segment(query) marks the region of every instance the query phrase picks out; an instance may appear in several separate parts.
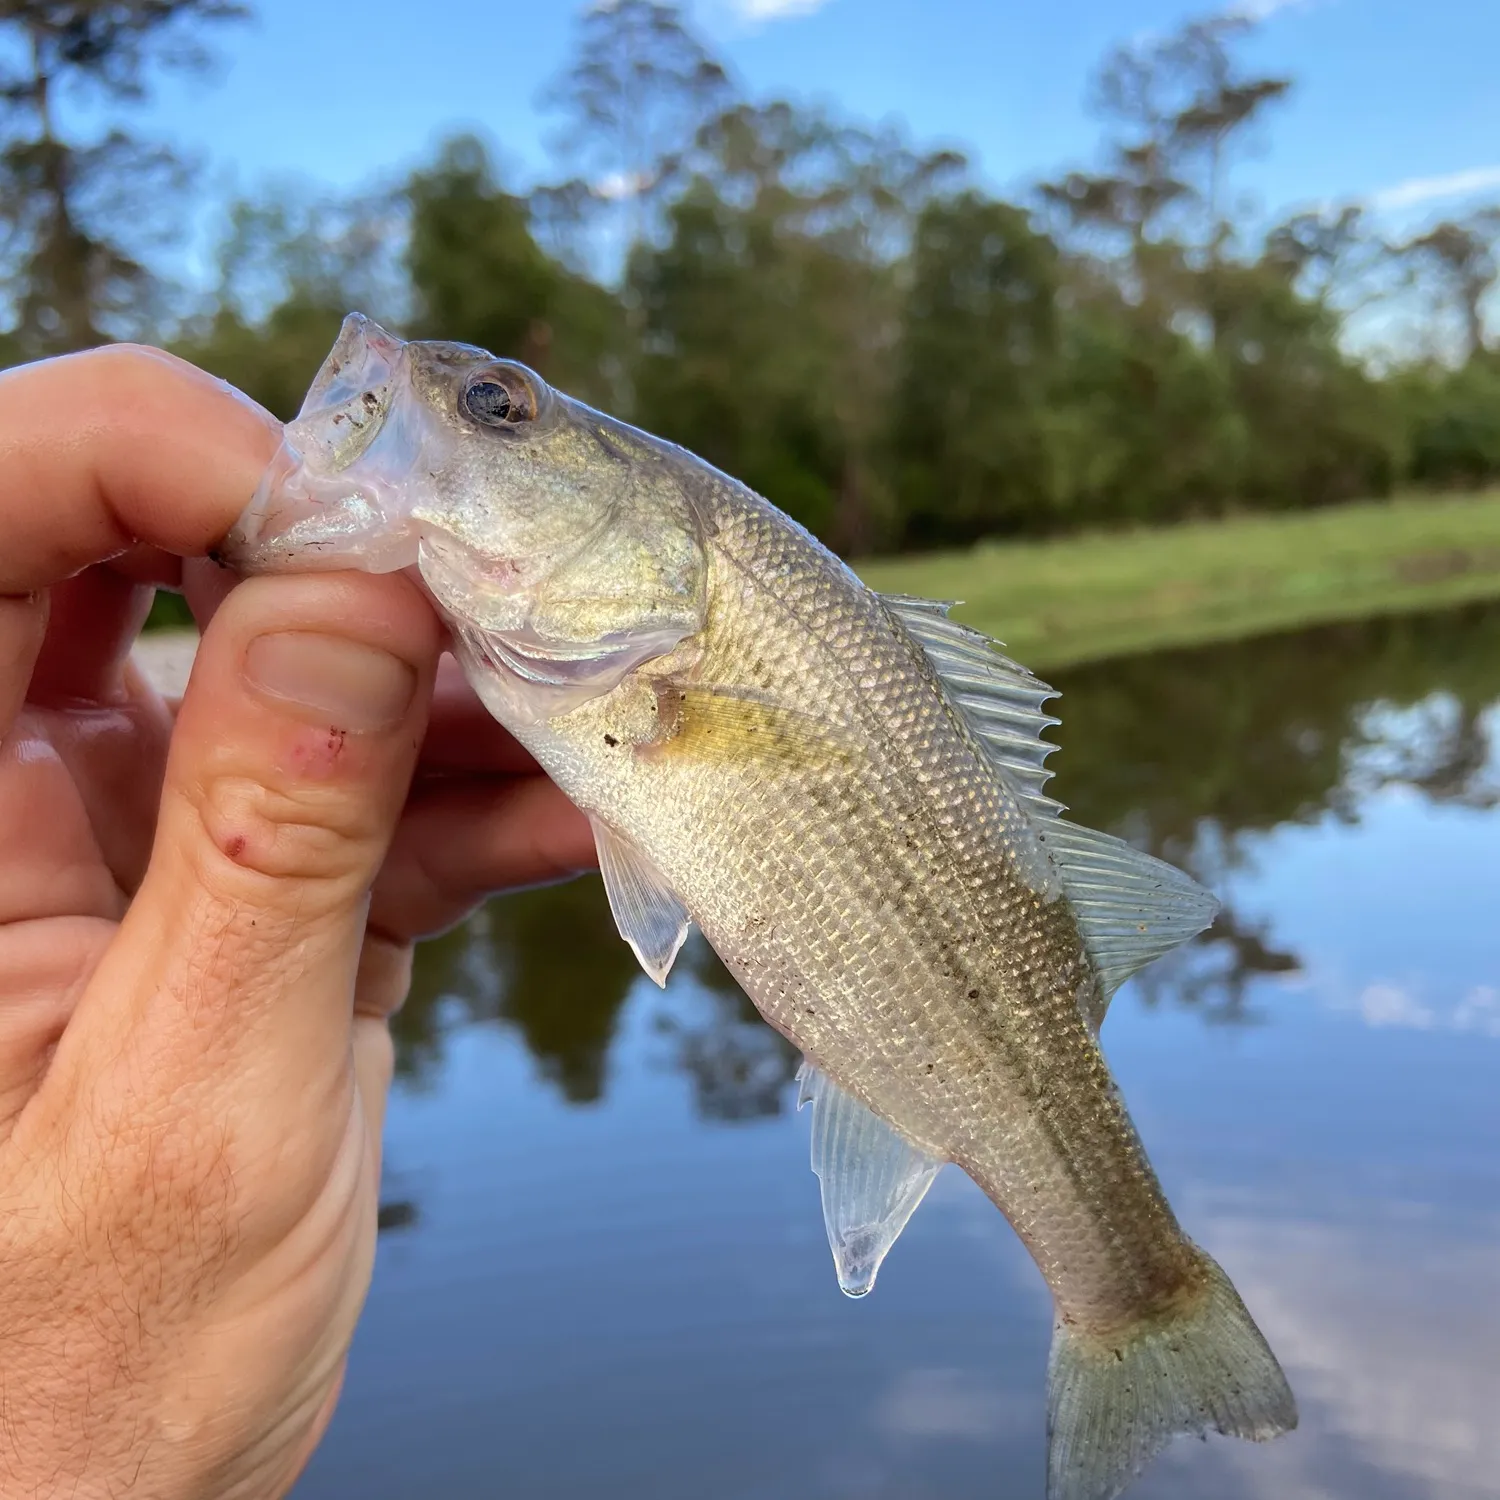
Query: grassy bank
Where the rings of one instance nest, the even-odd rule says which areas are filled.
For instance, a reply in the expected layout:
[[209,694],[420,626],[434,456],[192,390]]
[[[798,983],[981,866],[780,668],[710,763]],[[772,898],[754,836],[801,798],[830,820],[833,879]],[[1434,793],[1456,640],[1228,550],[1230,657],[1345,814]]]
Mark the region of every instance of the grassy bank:
[[1413,498],[1277,516],[1256,516],[1131,533],[1085,536],[1041,543],[986,544],[968,552],[869,561],[857,570],[875,589],[965,601],[954,617],[996,635],[1016,658],[1037,669],[1157,648],[1239,637],[1320,622],[1431,607],[1500,595],[1500,491],[1480,496]]

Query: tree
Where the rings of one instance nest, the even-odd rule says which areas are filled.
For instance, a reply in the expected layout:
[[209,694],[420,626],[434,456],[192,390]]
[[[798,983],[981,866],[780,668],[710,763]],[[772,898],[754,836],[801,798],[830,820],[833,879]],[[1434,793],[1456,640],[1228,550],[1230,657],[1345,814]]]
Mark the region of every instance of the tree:
[[1281,269],[1302,294],[1309,297],[1319,308],[1349,316],[1382,294],[1379,276],[1391,259],[1391,247],[1371,231],[1363,207],[1353,204],[1336,208],[1305,211],[1292,215],[1269,231],[1264,248],[1264,261]]
[[666,243],[636,251],[629,268],[629,291],[641,317],[642,337],[633,372],[636,421],[694,450],[747,483],[823,536],[832,530],[838,482],[845,458],[833,402],[833,373],[839,353],[812,307],[811,286],[834,283],[838,268],[819,266],[820,246],[802,237],[781,233],[783,219],[766,204],[746,209],[729,202],[707,180],[699,180],[669,210]]
[[1269,252],[1258,261],[1227,264],[1219,269],[1220,361],[1226,372],[1234,405],[1244,424],[1246,443],[1234,501],[1270,508],[1320,504],[1387,493],[1404,457],[1404,433],[1390,394],[1340,347],[1341,319],[1332,308],[1298,293],[1294,267]]
[[[1177,327],[1155,307],[1134,304],[1113,281],[1076,262],[1068,267],[1059,372],[1049,418],[1058,426],[1060,525],[1156,524],[1216,513],[1236,499],[1248,440],[1242,413],[1235,406],[1229,372],[1213,347]],[[1038,514],[1031,529],[1041,529],[1051,519]]]
[[1033,228],[1024,210],[968,192],[927,205],[916,228],[896,366],[895,397],[884,409],[886,437],[899,495],[903,542],[912,546],[967,542],[998,532],[1029,529],[1053,519],[1070,498],[1062,493],[1057,421],[1061,267],[1057,246]]
[[643,341],[636,382],[639,417],[744,478],[845,552],[865,552],[890,538],[890,497],[883,464],[900,316],[900,280],[914,220],[931,193],[960,163],[951,153],[920,154],[894,132],[862,130],[783,102],[733,108],[704,128],[690,160],[695,175],[687,192],[670,207],[665,243],[637,248],[627,288],[639,308]]
[[458,137],[442,147],[434,164],[413,174],[405,191],[410,213],[406,259],[414,302],[411,319],[413,336],[464,340],[519,359],[584,399],[618,407],[623,315],[617,298],[546,253],[533,237],[530,204],[500,187],[487,149],[474,137]]
[[1461,321],[1464,358],[1471,361],[1487,349],[1485,302],[1500,276],[1500,204],[1478,209],[1458,219],[1443,221],[1403,246],[1403,254],[1437,280],[1440,296],[1456,311]]
[[296,188],[283,187],[231,205],[228,230],[219,252],[219,282],[209,308],[180,327],[173,341],[176,352],[238,386],[283,419],[292,416],[334,340],[344,315],[355,307],[388,322],[400,321],[409,300],[404,269],[393,249],[402,239],[404,225],[399,195],[381,191],[349,197],[315,196]]
[[0,72],[0,112],[9,138],[0,154],[0,228],[5,286],[17,310],[16,345],[28,355],[92,346],[119,332],[134,332],[158,310],[160,289],[142,255],[159,223],[152,213],[181,182],[182,164],[169,150],[142,142],[116,128],[93,142],[70,140],[60,117],[68,97],[87,97],[125,104],[145,98],[147,77],[155,68],[198,68],[207,61],[196,35],[203,26],[237,18],[246,12],[235,0],[0,0],[0,33],[10,45]]
[[1185,268],[1196,270],[1197,299],[1212,339],[1217,324],[1211,272],[1223,263],[1235,233],[1228,175],[1235,148],[1269,105],[1285,96],[1291,85],[1285,78],[1249,75],[1238,67],[1232,47],[1252,31],[1255,23],[1244,15],[1228,14],[1188,23],[1171,36],[1118,47],[1108,55],[1094,83],[1095,110],[1109,123],[1104,169],[1096,172],[1072,172],[1039,188],[1044,202],[1082,241],[1123,246],[1129,291],[1136,300],[1178,301]]
[[583,12],[574,62],[543,94],[543,104],[566,117],[556,145],[580,171],[580,182],[596,206],[616,206],[624,222],[616,249],[621,259],[647,232],[651,214],[679,178],[680,168],[702,125],[727,105],[731,90],[726,72],[688,25],[680,5],[659,0],[601,0]]
[[1418,484],[1479,489],[1500,479],[1500,355],[1489,351],[1457,367],[1435,362],[1425,367],[1398,371],[1390,382],[1402,395],[1411,425],[1409,474]]
[[1210,264],[1220,263],[1235,231],[1229,202],[1228,170],[1234,149],[1268,106],[1284,98],[1291,87],[1289,78],[1247,75],[1238,68],[1232,45],[1253,31],[1256,23],[1246,14],[1232,12],[1189,23],[1157,49],[1154,59],[1164,93],[1174,99],[1168,110],[1169,150],[1179,176],[1189,185],[1191,200],[1200,213],[1199,241],[1206,247]]

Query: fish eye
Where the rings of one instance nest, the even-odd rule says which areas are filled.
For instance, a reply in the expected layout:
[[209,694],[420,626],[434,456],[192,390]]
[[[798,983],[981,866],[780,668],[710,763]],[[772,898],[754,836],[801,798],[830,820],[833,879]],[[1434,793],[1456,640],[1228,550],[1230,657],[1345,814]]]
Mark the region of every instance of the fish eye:
[[502,429],[512,429],[535,418],[538,410],[538,398],[529,381],[517,371],[492,369],[473,376],[465,387],[459,401],[462,413],[481,425]]

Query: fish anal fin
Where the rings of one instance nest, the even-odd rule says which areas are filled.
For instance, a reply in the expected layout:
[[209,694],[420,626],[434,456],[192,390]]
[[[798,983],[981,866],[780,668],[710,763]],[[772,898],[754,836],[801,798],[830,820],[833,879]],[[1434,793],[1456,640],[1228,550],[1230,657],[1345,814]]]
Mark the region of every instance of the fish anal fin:
[[799,1106],[812,1103],[811,1165],[818,1178],[826,1229],[841,1290],[854,1299],[871,1291],[882,1263],[944,1163],[910,1144],[894,1129],[806,1061],[799,1073]]
[[688,933],[691,919],[685,907],[652,864],[632,845],[596,816],[590,818],[609,904],[621,935],[633,950],[647,975],[663,987]]

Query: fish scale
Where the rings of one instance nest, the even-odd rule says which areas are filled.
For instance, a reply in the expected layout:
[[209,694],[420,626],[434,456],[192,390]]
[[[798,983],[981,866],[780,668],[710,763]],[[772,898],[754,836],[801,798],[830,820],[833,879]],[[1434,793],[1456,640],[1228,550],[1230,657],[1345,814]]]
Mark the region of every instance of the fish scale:
[[[814,702],[838,756],[771,775],[666,760],[657,774],[642,778],[586,721],[609,715],[607,703],[577,711],[570,749],[554,745],[568,730],[552,723],[525,738],[567,791],[646,849],[763,1014],[837,1082],[931,1153],[960,1162],[1005,1213],[1030,1247],[1066,1316],[1094,1321],[1174,1296],[1197,1272],[1197,1257],[1183,1240],[1078,1013],[1076,991],[1088,973],[1076,927],[1018,880],[1008,850],[1031,833],[1024,814],[960,726],[879,603],[842,568],[807,548],[738,487],[720,486],[701,497],[713,529],[716,563],[741,586],[711,589],[701,670],[803,713]],[[743,913],[758,899],[780,913],[774,931],[745,924]],[[789,995],[762,980],[769,948],[780,954],[772,972],[800,976]],[[749,870],[738,851],[760,850]]]
[[684,451],[569,400],[522,367],[462,344],[401,343],[354,314],[223,555],[249,572],[344,566],[410,567],[452,627],[463,667],[484,702],[593,821],[612,912],[649,975],[663,983],[693,918],[765,1017],[807,1055],[800,1095],[814,1107],[813,1158],[841,1287],[862,1296],[942,1161],[959,1163],[1014,1225],[1053,1293],[1057,1317],[1048,1375],[1048,1500],[1111,1500],[1177,1432],[1219,1431],[1259,1441],[1295,1426],[1295,1406],[1277,1363],[1223,1271],[1180,1230],[1112,1081],[1095,1035],[1111,993],[1131,972],[1205,927],[1216,904],[1183,874],[1109,836],[1068,823],[1043,792],[1047,688],[929,601],[880,597],[773,505]]

